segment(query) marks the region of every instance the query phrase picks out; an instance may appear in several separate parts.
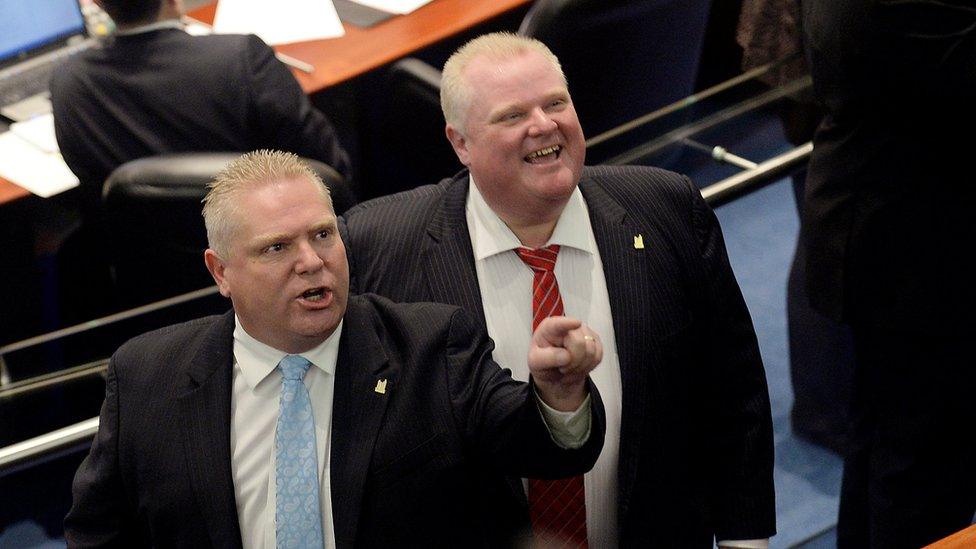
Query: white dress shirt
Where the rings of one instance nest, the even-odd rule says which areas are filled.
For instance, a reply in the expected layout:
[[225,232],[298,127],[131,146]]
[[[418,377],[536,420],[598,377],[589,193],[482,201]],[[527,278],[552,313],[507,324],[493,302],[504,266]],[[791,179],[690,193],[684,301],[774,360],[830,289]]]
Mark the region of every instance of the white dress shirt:
[[[282,378],[276,367],[286,354],[256,340],[245,331],[235,316],[233,385],[231,407],[231,463],[238,516],[244,549],[272,549],[276,547],[275,524],[276,500],[274,439],[280,404]],[[343,323],[341,321],[334,333],[320,345],[301,355],[312,363],[303,380],[309,392],[314,419],[323,531],[326,548],[335,547],[335,539],[331,498],[329,459],[330,438],[336,364]]]
[[[606,434],[602,452],[594,468],[584,475],[588,539],[591,547],[614,547],[618,545],[617,499],[619,439],[621,416],[621,380],[608,294],[600,257],[583,197],[577,188],[562,213],[548,243],[562,246],[554,269],[566,315],[580,319],[599,335],[604,349],[603,361],[589,376],[600,391],[606,410]],[[492,354],[497,363],[512,370],[515,379],[528,380],[529,372],[525,361],[532,337],[532,287],[534,275],[513,250],[522,245],[517,237],[491,209],[475,186],[469,183],[466,215],[489,335],[498,345]]]

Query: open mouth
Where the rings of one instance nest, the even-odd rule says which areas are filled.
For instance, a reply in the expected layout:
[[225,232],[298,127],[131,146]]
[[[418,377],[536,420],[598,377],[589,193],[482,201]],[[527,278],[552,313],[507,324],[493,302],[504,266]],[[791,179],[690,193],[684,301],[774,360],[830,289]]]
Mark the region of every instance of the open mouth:
[[558,159],[561,153],[562,147],[561,145],[553,145],[539,150],[535,151],[524,157],[524,160],[529,163],[536,164],[544,163]]
[[321,301],[325,296],[326,292],[326,288],[322,287],[313,288],[306,291],[301,294],[301,298],[308,301],[313,302]]

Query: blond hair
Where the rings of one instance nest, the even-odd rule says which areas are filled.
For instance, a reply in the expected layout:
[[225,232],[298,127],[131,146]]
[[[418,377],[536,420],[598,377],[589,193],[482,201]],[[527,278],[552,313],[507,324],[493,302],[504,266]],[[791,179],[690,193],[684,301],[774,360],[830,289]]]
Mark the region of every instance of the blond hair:
[[466,69],[474,59],[483,56],[496,60],[507,60],[529,52],[534,52],[543,56],[555,69],[566,85],[566,78],[558,59],[546,45],[535,39],[507,32],[498,32],[480,36],[468,42],[460,48],[448,59],[443,68],[440,95],[441,106],[446,122],[460,130],[464,130],[466,114],[472,98],[472,91],[465,80],[464,73]]
[[222,257],[228,257],[230,240],[238,227],[240,216],[239,206],[235,198],[238,194],[257,187],[288,179],[304,179],[317,186],[331,209],[332,203],[329,190],[317,173],[304,161],[294,153],[263,149],[244,154],[223,168],[208,186],[209,190],[203,201],[203,212],[209,247]]

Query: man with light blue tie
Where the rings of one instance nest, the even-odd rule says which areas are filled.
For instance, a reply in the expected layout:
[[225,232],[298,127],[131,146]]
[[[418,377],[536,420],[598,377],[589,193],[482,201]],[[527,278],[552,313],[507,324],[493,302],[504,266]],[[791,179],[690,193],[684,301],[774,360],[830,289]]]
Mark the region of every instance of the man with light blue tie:
[[348,264],[326,187],[295,155],[260,150],[243,156],[218,175],[203,206],[210,246],[204,258],[222,294],[231,299],[234,310],[148,333],[124,345],[111,359],[98,436],[74,480],[74,503],[64,523],[69,547],[120,546],[245,547],[487,546],[494,542],[479,504],[478,472],[488,466],[513,475],[547,478],[572,477],[590,468],[602,449],[604,409],[588,375],[603,356],[598,336],[573,318],[557,317],[542,319],[528,354],[532,383],[516,382],[491,360],[492,341],[459,308],[433,304],[397,305],[376,296],[348,296]]

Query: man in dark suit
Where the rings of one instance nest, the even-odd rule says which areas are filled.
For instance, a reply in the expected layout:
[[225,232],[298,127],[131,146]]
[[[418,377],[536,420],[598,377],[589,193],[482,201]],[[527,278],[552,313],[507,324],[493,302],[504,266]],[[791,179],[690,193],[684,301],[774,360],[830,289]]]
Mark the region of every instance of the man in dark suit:
[[966,258],[976,239],[976,193],[972,184],[972,135],[976,111],[976,7],[966,0],[811,0],[802,2],[804,29],[815,91],[827,113],[816,134],[809,166],[804,208],[808,293],[815,308],[852,326],[855,352],[851,446],[845,460],[837,543],[842,548],[919,547],[970,524],[976,505],[976,439],[971,434],[976,418],[976,370],[971,341],[976,318],[976,270]]
[[51,93],[58,144],[66,162],[87,188],[85,194],[97,201],[103,183],[114,168],[129,160],[169,152],[206,151],[247,151],[265,147],[285,150],[324,162],[348,178],[350,174],[349,160],[326,116],[313,107],[288,68],[277,60],[273,50],[254,35],[223,35],[191,36],[181,28],[182,0],[98,0],[115,22],[118,30],[108,41],[69,60],[52,78]]
[[491,534],[480,511],[476,473],[485,468],[555,477],[577,474],[592,466],[603,442],[603,409],[586,376],[603,356],[600,341],[592,331],[569,317],[548,318],[535,333],[528,358],[533,384],[518,382],[491,360],[492,341],[461,309],[439,304],[398,305],[377,296],[348,296],[348,265],[326,188],[308,166],[289,153],[261,151],[243,156],[217,177],[204,207],[210,245],[204,258],[222,294],[231,299],[234,311],[154,331],[125,344],[110,361],[98,435],[74,482],[74,503],[64,525],[68,546],[295,547],[461,547],[485,545]]
[[[352,290],[374,292],[399,300],[431,300],[458,305],[475,313],[498,343],[495,358],[524,379],[529,373],[514,360],[529,345],[537,271],[522,264],[521,254],[547,252],[555,256],[554,274],[568,314],[583,318],[604,340],[606,359],[592,375],[607,405],[607,437],[603,453],[584,483],[585,542],[592,546],[711,547],[714,539],[727,546],[762,547],[775,531],[772,474],[772,430],[765,378],[752,325],[729,264],[717,220],[688,178],[662,170],[638,167],[583,167],[584,139],[558,61],[541,42],[506,34],[480,36],[461,49],[446,63],[441,87],[447,135],[459,157],[469,170],[441,183],[363,203],[347,216]],[[534,496],[517,487],[497,513],[524,517],[534,514]]]
[[256,36],[232,35],[192,36],[182,29],[183,0],[98,0],[117,25],[117,32],[103,43],[70,59],[53,76],[50,87],[56,134],[62,156],[82,184],[59,200],[70,210],[80,213],[81,227],[58,254],[61,271],[72,273],[62,278],[62,313],[70,321],[83,321],[113,311],[101,207],[102,184],[116,167],[130,160],[171,152],[219,151],[246,151],[264,148],[284,150],[328,164],[349,180],[351,174],[350,163],[327,116],[313,107],[289,69],[276,59],[274,51]]

